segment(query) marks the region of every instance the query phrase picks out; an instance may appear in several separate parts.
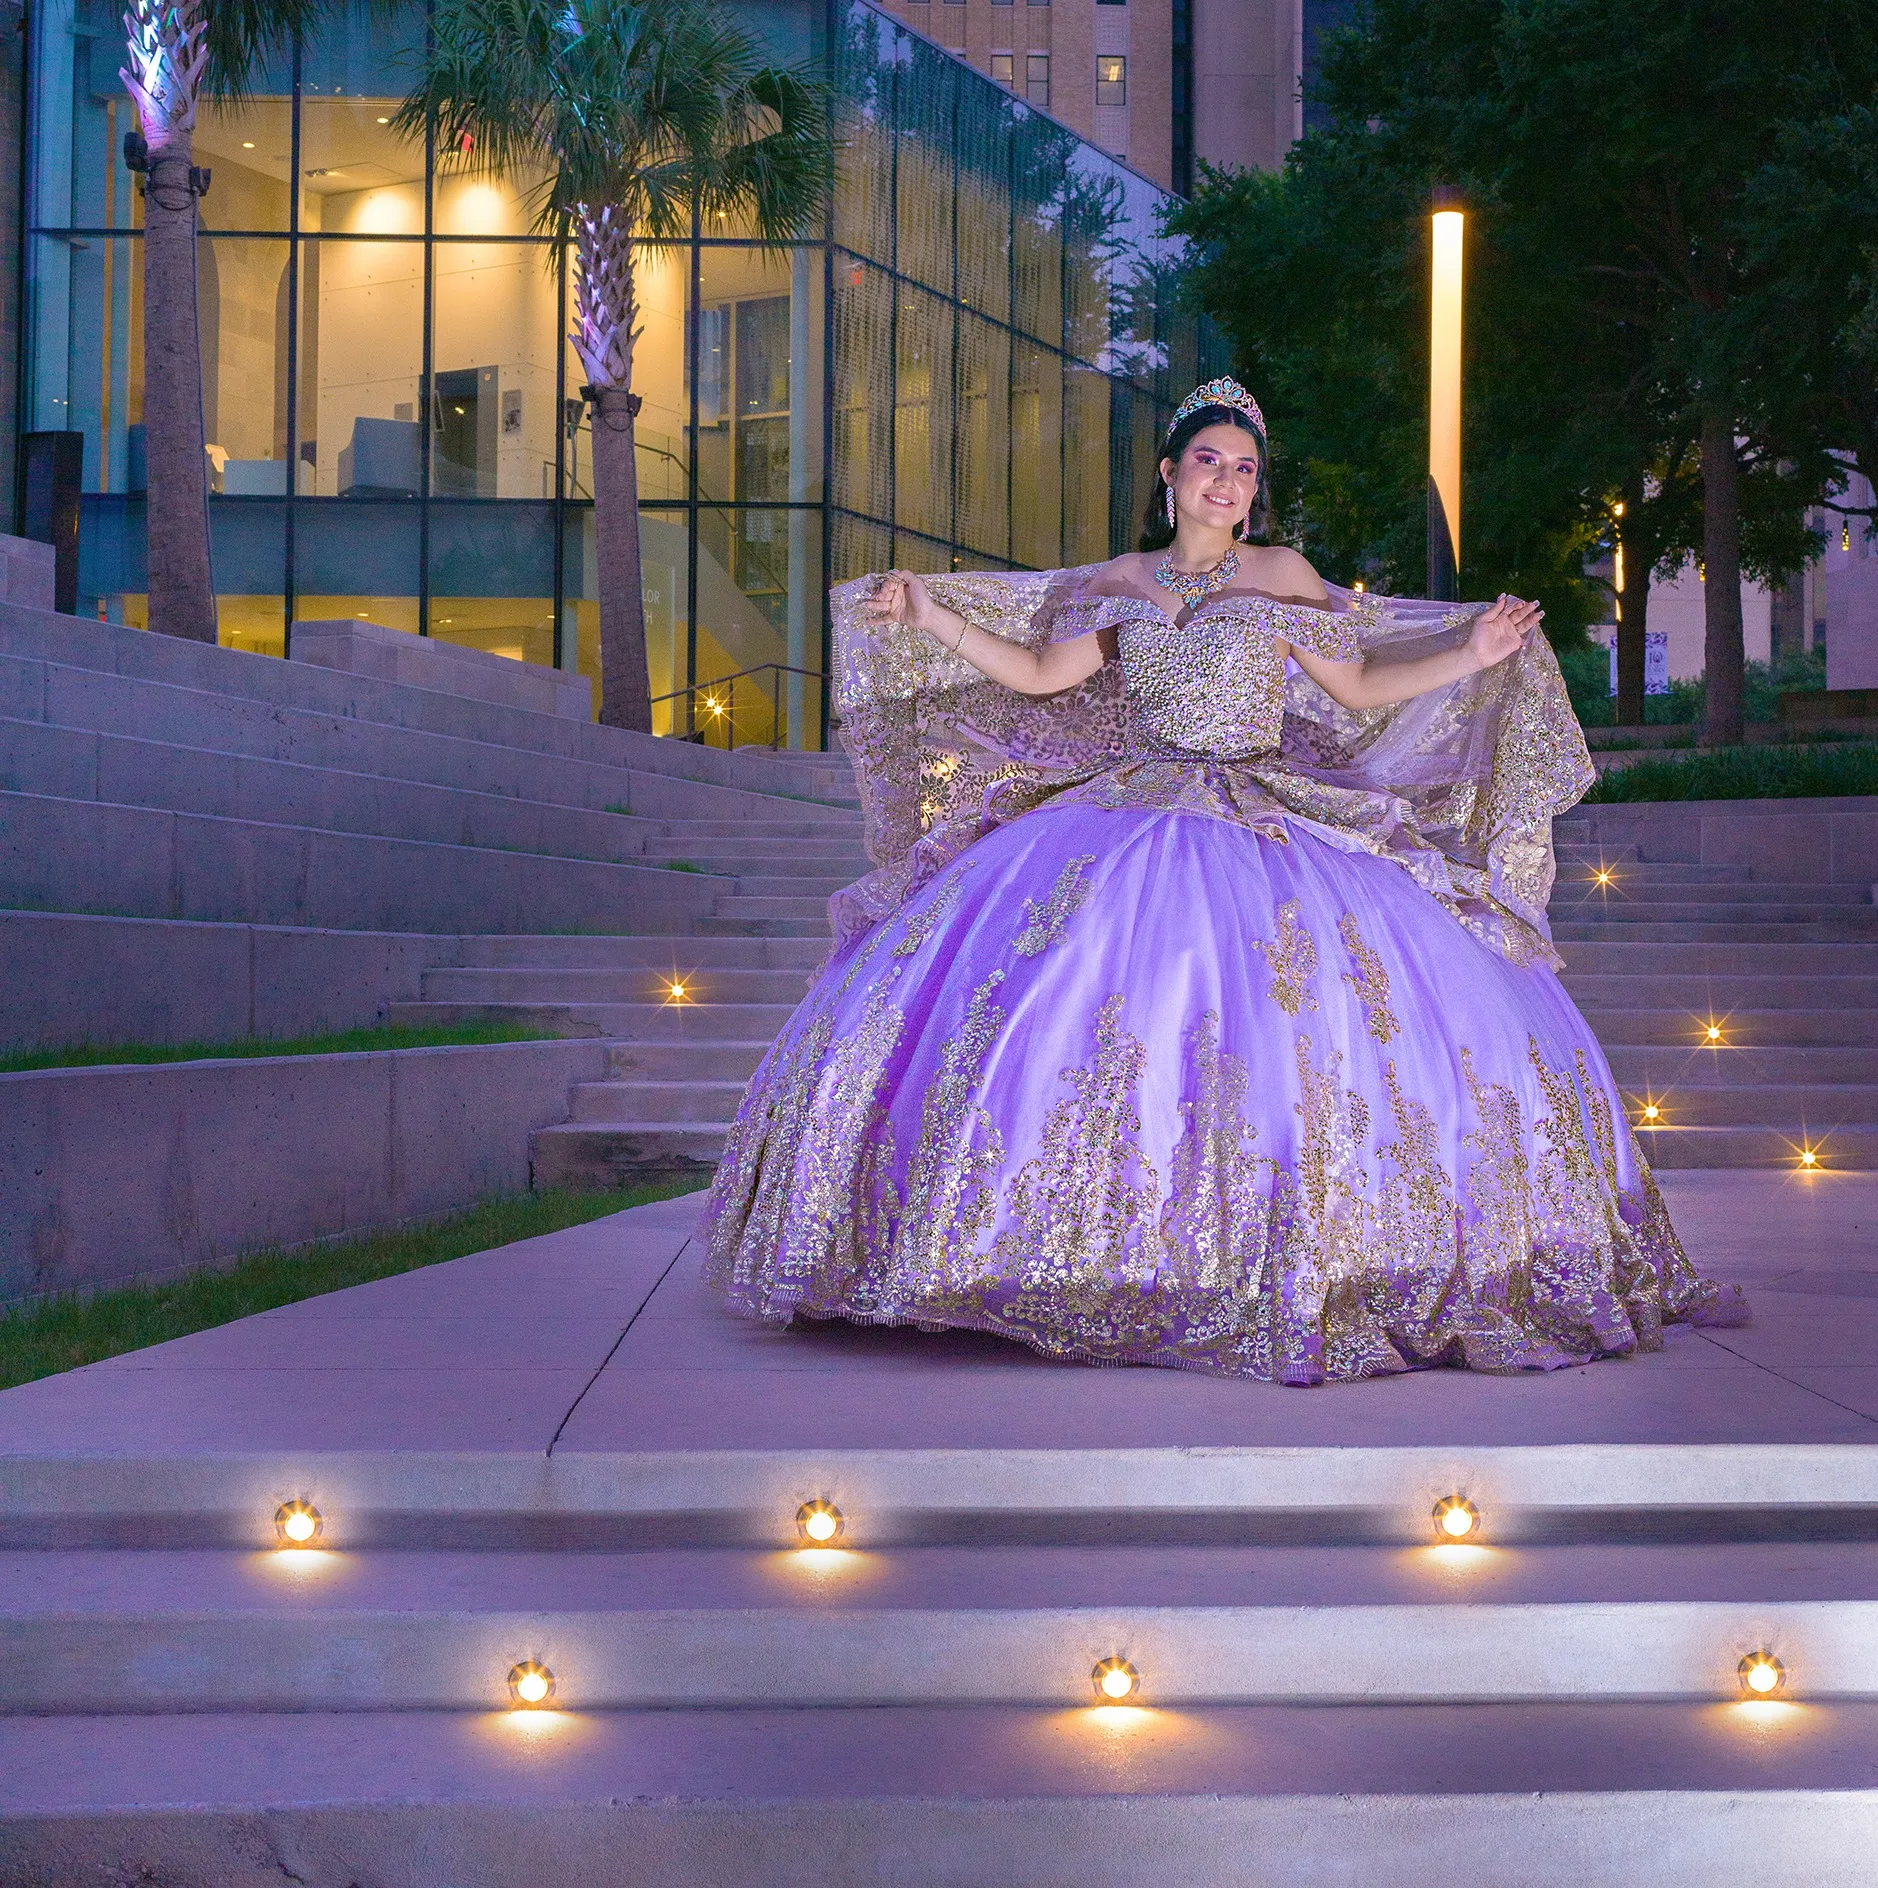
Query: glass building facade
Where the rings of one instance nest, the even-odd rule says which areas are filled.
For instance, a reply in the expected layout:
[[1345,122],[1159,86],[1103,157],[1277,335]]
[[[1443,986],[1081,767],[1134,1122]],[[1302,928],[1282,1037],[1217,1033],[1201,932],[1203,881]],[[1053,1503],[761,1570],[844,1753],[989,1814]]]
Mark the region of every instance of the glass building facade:
[[[836,87],[842,143],[823,223],[790,249],[763,248],[728,221],[642,255],[636,378],[645,603],[658,731],[816,747],[826,737],[827,587],[865,569],[1043,567],[1100,559],[1131,542],[1171,403],[1223,364],[1197,318],[1175,306],[1177,247],[1159,235],[1161,192],[863,0],[743,0],[737,11],[787,59],[823,61]],[[598,617],[583,373],[569,345],[569,260],[532,228],[528,178],[484,178],[389,127],[422,55],[424,8],[335,13],[258,77],[240,104],[204,102],[195,148],[213,180],[203,206],[199,285],[215,582],[224,644],[282,655],[294,621],[349,616],[598,677]],[[118,75],[124,52],[117,0],[44,0],[30,15],[23,427],[83,435],[79,610],[137,626],[146,620],[139,199],[120,149],[136,118]]]

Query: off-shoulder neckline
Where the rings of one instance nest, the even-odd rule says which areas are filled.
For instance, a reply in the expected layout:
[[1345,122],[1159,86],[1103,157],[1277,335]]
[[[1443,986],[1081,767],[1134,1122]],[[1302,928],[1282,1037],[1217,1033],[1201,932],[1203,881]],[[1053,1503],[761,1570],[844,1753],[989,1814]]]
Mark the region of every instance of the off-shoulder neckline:
[[1169,611],[1161,603],[1139,591],[1133,589],[1118,592],[1082,590],[1068,601],[1073,604],[1096,604],[1112,602],[1141,606],[1177,628],[1184,621],[1189,623],[1222,605],[1241,602],[1261,603],[1280,610],[1290,609],[1305,610],[1331,619],[1352,613],[1332,606],[1276,598],[1266,593],[1249,589],[1222,591],[1206,598],[1182,616]]

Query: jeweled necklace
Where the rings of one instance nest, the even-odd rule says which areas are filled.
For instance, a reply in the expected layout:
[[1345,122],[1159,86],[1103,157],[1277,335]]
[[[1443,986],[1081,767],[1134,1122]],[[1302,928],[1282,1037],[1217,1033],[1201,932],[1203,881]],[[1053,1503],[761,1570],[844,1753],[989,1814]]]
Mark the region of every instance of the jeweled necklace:
[[1154,569],[1154,580],[1161,586],[1178,594],[1189,608],[1222,590],[1238,574],[1239,562],[1236,549],[1230,547],[1217,565],[1206,571],[1189,571],[1173,565],[1171,548]]

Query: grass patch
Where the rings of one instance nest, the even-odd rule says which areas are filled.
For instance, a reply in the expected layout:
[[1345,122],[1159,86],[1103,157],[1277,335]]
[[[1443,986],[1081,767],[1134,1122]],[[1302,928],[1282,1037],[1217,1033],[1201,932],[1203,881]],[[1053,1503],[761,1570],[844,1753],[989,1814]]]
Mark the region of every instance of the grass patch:
[[668,860],[659,862],[666,870],[694,874],[703,874],[706,869],[693,862],[685,860]]
[[416,1027],[381,1026],[280,1039],[250,1038],[220,1043],[74,1045],[0,1054],[0,1074],[55,1068],[106,1066],[120,1064],[158,1064],[209,1059],[312,1055],[451,1046],[469,1046],[552,1039],[548,1033],[517,1023],[489,1023]]
[[302,1300],[573,1226],[634,1206],[696,1190],[697,1181],[681,1180],[613,1191],[550,1191],[493,1198],[438,1221],[285,1252],[277,1249],[256,1253],[222,1270],[198,1272],[171,1282],[52,1297],[0,1313],[0,1388],[7,1388],[170,1340]]
[[1755,746],[1700,750],[1676,757],[1638,759],[1606,771],[1584,797],[1589,804],[1733,799],[1838,797],[1878,794],[1878,743],[1865,742],[1822,746]]

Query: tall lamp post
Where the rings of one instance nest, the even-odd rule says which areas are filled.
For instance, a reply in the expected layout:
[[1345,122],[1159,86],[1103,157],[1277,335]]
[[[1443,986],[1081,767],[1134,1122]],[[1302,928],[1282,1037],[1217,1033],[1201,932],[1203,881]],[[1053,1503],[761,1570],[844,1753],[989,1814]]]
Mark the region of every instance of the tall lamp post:
[[1428,585],[1431,598],[1453,600],[1457,597],[1460,539],[1461,405],[1464,217],[1457,190],[1438,186],[1432,203],[1428,525]]

